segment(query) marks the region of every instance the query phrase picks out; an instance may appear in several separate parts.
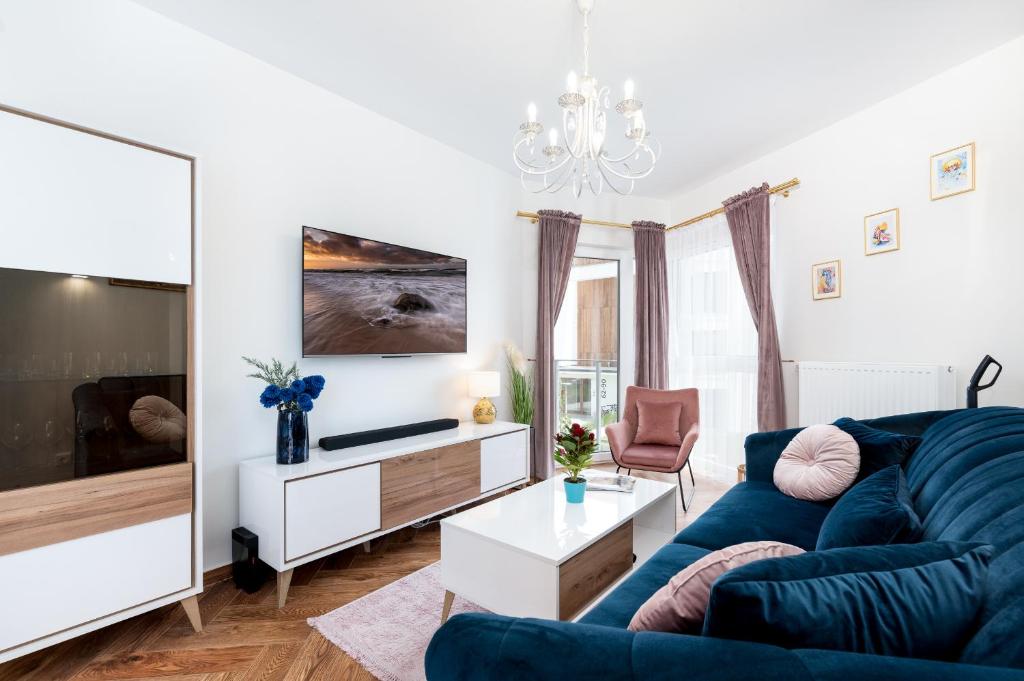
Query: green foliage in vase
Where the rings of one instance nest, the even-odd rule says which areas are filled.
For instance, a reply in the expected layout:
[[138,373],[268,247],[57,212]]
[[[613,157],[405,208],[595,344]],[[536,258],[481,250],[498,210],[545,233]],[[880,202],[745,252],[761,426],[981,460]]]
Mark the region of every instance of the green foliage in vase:
[[595,435],[589,426],[584,426],[578,423],[573,423],[567,428],[563,429],[553,437],[556,445],[553,456],[555,461],[566,469],[569,481],[574,483],[582,481],[580,472],[589,466],[597,446]]
[[520,351],[513,344],[507,344],[506,349],[506,354],[509,378],[509,391],[514,421],[523,424],[532,424],[534,413],[534,387],[533,378],[528,366],[527,361]]
[[270,363],[243,356],[243,361],[255,368],[257,372],[246,375],[249,377],[259,379],[283,389],[288,387],[296,380],[300,378],[296,362],[293,362],[290,368],[286,369],[279,359],[271,359]]

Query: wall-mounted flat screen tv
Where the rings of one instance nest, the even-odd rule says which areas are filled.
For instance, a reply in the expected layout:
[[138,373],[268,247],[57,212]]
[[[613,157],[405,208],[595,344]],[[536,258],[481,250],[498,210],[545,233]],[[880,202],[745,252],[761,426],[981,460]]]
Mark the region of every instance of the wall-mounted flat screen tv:
[[310,227],[303,227],[303,356],[354,355],[391,355],[466,352],[466,259],[458,258]]

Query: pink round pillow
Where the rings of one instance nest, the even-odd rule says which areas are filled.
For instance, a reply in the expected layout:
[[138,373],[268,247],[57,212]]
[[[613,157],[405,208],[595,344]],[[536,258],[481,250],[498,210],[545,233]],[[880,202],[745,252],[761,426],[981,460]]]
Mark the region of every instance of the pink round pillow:
[[628,626],[629,631],[660,631],[665,632],[699,634],[707,608],[712,585],[716,579],[729,570],[758,560],[804,554],[804,549],[784,543],[771,541],[758,541],[733,545],[708,554],[688,566],[674,576],[647,600],[634,615]]
[[858,445],[853,437],[834,425],[812,425],[799,432],[784,449],[774,469],[773,479],[776,487],[786,495],[802,500],[821,501],[836,498],[853,484],[860,468],[860,454]]

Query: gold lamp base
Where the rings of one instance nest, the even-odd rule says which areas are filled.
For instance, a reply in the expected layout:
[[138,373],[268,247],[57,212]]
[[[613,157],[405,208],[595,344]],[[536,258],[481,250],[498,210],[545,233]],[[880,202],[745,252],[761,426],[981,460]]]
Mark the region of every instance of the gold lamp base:
[[489,424],[494,422],[496,417],[496,406],[487,398],[482,396],[473,408],[473,417],[476,422],[482,424]]

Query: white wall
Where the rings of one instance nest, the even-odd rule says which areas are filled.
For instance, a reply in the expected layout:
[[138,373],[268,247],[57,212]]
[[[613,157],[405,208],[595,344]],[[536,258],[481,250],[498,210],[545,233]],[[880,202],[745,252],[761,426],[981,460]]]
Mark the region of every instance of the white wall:
[[[198,156],[201,164],[203,398],[205,568],[230,561],[230,529],[237,524],[237,460],[273,454],[275,414],[258,406],[259,382],[246,378],[240,355],[294,359],[300,357],[300,226],[306,224],[468,258],[469,353],[405,359],[337,358],[299,361],[302,372],[325,374],[328,386],[310,416],[312,441],[326,435],[440,417],[468,417],[473,403],[465,394],[465,372],[474,368],[504,368],[501,346],[507,339],[532,344],[536,287],[536,229],[513,216],[519,208],[562,207],[597,215],[597,206],[560,196],[526,203],[518,179],[130,2],[79,3],[72,0],[0,0],[0,102]],[[600,202],[603,218],[628,221],[651,213],[624,214],[613,197]],[[505,396],[498,409],[509,414]]]
[[[773,184],[798,176],[802,186],[776,205],[775,261],[782,279],[773,296],[782,321],[780,339],[783,358],[801,360],[949,363],[957,368],[960,395],[975,365],[987,352],[1007,366],[997,386],[981,395],[981,404],[1024,404],[1024,326],[1019,297],[1024,288],[1024,224],[1019,196],[1024,180],[1024,87],[1024,41],[1023,37],[957,67],[847,119],[672,200],[671,213],[676,220],[704,212],[735,193],[766,181]],[[977,145],[977,191],[937,201],[929,200],[928,156],[973,140]],[[863,216],[899,206],[903,249],[894,253],[864,256]],[[841,299],[814,302],[810,297],[810,268],[813,262],[842,258],[843,290]]]
[[200,156],[202,167],[203,338],[206,567],[230,561],[229,531],[237,522],[236,461],[273,452],[275,414],[258,406],[259,382],[246,378],[240,355],[293,359],[300,356],[300,226],[308,224],[468,258],[469,352],[465,355],[403,359],[341,358],[299,361],[303,373],[324,373],[329,383],[311,416],[311,437],[447,416],[468,417],[472,402],[465,394],[465,369],[496,366],[501,342],[520,333],[520,226],[513,217],[521,192],[511,176],[128,2],[81,3],[48,1],[0,3],[0,20],[5,28],[0,45],[0,97],[4,103]]

